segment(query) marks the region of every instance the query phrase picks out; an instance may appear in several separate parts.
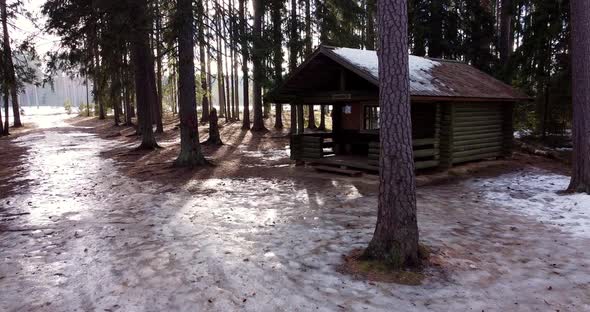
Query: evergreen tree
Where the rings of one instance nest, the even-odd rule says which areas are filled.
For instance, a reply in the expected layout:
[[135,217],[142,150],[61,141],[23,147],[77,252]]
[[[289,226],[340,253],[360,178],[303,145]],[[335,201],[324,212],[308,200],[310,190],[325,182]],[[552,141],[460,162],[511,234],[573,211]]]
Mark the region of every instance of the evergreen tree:
[[373,238],[364,253],[365,257],[383,261],[395,268],[417,265],[419,261],[418,252],[418,234],[414,166],[412,143],[409,83],[409,63],[407,34],[408,28],[407,2],[403,0],[378,0],[379,60],[379,97],[381,106],[380,115],[380,180],[377,223]]

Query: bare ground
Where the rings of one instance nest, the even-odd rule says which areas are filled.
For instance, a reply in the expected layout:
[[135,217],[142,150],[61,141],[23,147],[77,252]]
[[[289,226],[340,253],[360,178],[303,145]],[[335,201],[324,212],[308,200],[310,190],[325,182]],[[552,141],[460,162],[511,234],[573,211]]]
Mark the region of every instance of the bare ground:
[[[175,120],[168,120],[166,132],[158,138],[164,148],[150,153],[133,151],[136,141],[131,129],[115,128],[108,122],[77,118],[64,125],[62,116],[52,116],[38,128],[16,138],[0,140],[0,151],[8,151],[16,171],[1,171],[0,186],[3,191],[0,200],[0,310],[5,311],[243,311],[377,311],[394,309],[401,311],[590,311],[590,236],[580,232],[580,222],[586,222],[586,197],[574,198],[576,215],[572,223],[549,222],[526,206],[558,210],[567,202],[553,197],[555,187],[543,186],[566,172],[562,164],[518,153],[515,159],[472,164],[456,168],[450,172],[429,172],[419,177],[418,202],[421,240],[433,249],[432,266],[426,270],[422,286],[409,286],[360,280],[337,271],[345,254],[367,245],[375,223],[377,178],[373,177],[349,178],[315,173],[310,168],[294,167],[287,157],[285,133],[273,132],[257,135],[239,129],[239,125],[227,125],[221,130],[226,146],[205,149],[205,154],[218,165],[212,168],[189,171],[172,168],[170,164],[178,152]],[[525,187],[531,181],[541,181],[533,188]]]

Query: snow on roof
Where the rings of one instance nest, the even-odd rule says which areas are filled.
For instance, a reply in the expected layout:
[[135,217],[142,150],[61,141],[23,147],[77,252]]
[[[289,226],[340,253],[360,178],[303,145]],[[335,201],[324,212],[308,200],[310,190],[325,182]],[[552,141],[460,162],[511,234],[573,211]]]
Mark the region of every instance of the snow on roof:
[[[409,72],[411,89],[418,91],[435,92],[439,90],[433,83],[435,79],[431,73],[432,69],[442,64],[436,61],[421,57],[410,55],[409,60]],[[378,57],[376,51],[347,48],[336,48],[331,51],[352,64],[365,70],[377,79],[379,78],[378,65]]]

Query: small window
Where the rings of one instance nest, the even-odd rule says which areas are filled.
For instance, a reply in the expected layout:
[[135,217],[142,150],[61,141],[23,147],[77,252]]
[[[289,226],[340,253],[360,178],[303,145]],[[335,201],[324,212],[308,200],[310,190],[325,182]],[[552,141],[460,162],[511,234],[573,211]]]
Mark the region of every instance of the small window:
[[364,130],[379,130],[379,106],[364,106]]

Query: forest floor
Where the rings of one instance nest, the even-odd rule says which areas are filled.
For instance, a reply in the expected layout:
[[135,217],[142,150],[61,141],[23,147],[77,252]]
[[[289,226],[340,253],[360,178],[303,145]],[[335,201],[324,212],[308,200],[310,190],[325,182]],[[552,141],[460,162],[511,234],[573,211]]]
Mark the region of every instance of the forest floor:
[[148,153],[133,150],[137,143],[131,129],[113,127],[111,122],[84,118],[67,119],[66,115],[29,116],[24,120],[37,126],[0,140],[0,154],[3,167],[0,176],[0,311],[391,311],[527,311],[589,311],[590,303],[590,195],[562,195],[557,193],[568,185],[567,171],[561,163],[518,153],[513,160],[486,162],[461,166],[448,173],[427,173],[419,176],[418,213],[421,241],[432,249],[431,264],[425,271],[426,278],[419,287],[368,281],[338,272],[344,257],[352,250],[366,246],[375,228],[378,178],[370,176],[351,178],[316,173],[311,168],[295,167],[288,158],[286,131],[252,135],[235,124],[221,129],[226,145],[218,148],[205,147],[205,153],[217,166],[193,171],[175,169],[170,166],[177,153],[178,134],[174,120],[168,120],[165,134],[158,136],[162,149]]

